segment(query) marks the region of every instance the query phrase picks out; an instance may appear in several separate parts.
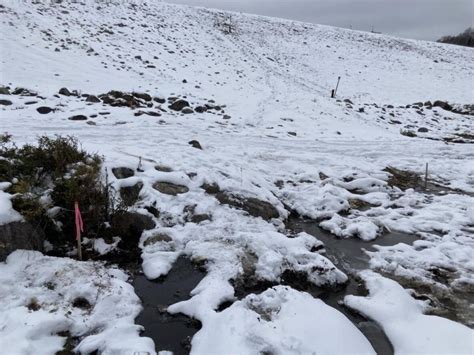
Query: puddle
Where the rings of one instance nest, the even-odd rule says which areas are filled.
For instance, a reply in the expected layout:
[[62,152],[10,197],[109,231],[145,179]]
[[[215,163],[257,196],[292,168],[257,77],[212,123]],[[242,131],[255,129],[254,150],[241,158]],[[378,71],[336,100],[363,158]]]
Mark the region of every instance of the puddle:
[[383,331],[377,323],[367,319],[343,306],[342,301],[346,295],[359,295],[363,296],[368,293],[365,289],[358,281],[355,276],[356,272],[365,269],[369,269],[369,257],[363,252],[362,248],[369,250],[374,250],[373,245],[379,245],[388,246],[403,243],[411,244],[418,238],[417,236],[394,232],[389,233],[374,240],[369,242],[354,238],[340,239],[319,227],[317,222],[311,221],[307,221],[295,218],[290,218],[287,224],[287,228],[293,232],[298,233],[303,231],[314,236],[325,244],[326,255],[335,265],[349,276],[349,283],[343,288],[335,290],[325,290],[315,287],[311,287],[305,290],[307,292],[321,299],[327,304],[335,308],[341,312],[352,321],[371,343],[377,353],[389,355],[394,353],[393,347]]
[[195,333],[201,328],[200,322],[181,314],[177,315],[171,315],[163,311],[167,306],[190,298],[189,294],[202,279],[206,274],[199,270],[189,259],[183,258],[179,258],[167,276],[153,281],[148,280],[144,275],[136,275],[133,285],[136,293],[142,301],[144,309],[136,319],[136,323],[142,325],[145,329],[142,335],[153,339],[157,351],[165,350],[172,351],[174,355],[180,355],[189,354],[190,348],[190,342]]

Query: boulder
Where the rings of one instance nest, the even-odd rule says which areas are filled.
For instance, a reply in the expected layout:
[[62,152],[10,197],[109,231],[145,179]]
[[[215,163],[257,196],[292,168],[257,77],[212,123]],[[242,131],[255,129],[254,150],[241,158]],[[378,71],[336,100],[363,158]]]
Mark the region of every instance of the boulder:
[[188,222],[192,222],[198,224],[208,220],[212,220],[212,216],[211,215],[206,213],[200,214],[196,213],[195,208],[196,210],[196,205],[189,205],[191,206],[186,206],[183,211],[185,215],[185,221]]
[[153,186],[153,188],[164,194],[175,196],[179,194],[187,193],[189,191],[188,187],[167,182],[156,182]]
[[197,106],[195,109],[195,111],[199,113],[203,113],[207,111],[207,107],[203,106]]
[[161,97],[154,97],[153,100],[158,103],[163,104],[166,102],[166,99],[165,99]]
[[10,95],[10,93],[9,88],[5,87],[0,87],[0,94],[5,95]]
[[117,179],[123,179],[128,178],[134,176],[134,173],[133,169],[126,167],[115,167],[117,168],[112,168],[112,172]]
[[183,108],[188,107],[190,106],[188,101],[181,99],[179,99],[175,101],[168,107],[171,109],[175,111],[181,111]]
[[152,97],[149,94],[145,93],[139,93],[136,92],[132,93],[132,95],[137,98],[141,99],[148,102],[151,101],[152,101]]
[[133,206],[139,199],[140,192],[143,186],[143,183],[139,182],[137,184],[130,186],[124,186],[120,188],[120,195],[124,204],[127,206]]
[[217,183],[208,184],[210,183],[205,183],[200,187],[206,191],[206,193],[213,195],[218,193],[221,191],[219,185],[215,184]]
[[423,133],[425,133],[429,131],[428,128],[424,127],[420,127],[418,130],[418,132]]
[[220,192],[215,195],[217,199],[221,204],[225,204],[245,211],[252,216],[256,217],[260,217],[267,221],[279,217],[279,212],[273,205],[268,202],[260,200],[256,198],[250,197],[249,198],[236,195],[230,193],[223,191],[225,192]]
[[48,114],[53,111],[55,111],[51,108],[46,106],[41,106],[36,109],[38,113],[43,114]]
[[152,218],[146,215],[140,214],[136,212],[121,212],[112,216],[111,221],[111,228],[114,235],[119,236],[122,240],[121,246],[128,245],[135,248],[138,246],[138,242],[144,230],[149,230],[155,228],[155,223]]
[[180,111],[184,114],[190,114],[194,113],[194,110],[192,108],[188,107],[185,107]]
[[18,87],[19,88],[15,88],[15,89],[12,93],[13,95],[30,96],[37,96],[37,93],[24,88]]
[[86,102],[97,103],[101,102],[101,101],[97,96],[93,95],[88,95],[87,99],[86,97]]
[[18,249],[22,249],[42,251],[43,247],[44,237],[41,232],[40,232],[29,223],[25,222],[12,222],[4,225],[0,225],[0,262],[5,260],[10,253]]
[[200,144],[197,140],[191,140],[193,141],[189,141],[188,144],[192,146],[194,148],[202,150],[202,146]]
[[447,111],[452,111],[453,107],[446,102],[438,100],[433,103],[434,108],[435,107],[439,107]]
[[71,96],[71,92],[66,88],[64,87],[59,90],[59,94],[65,96]]
[[148,212],[154,216],[154,217],[159,218],[160,214],[160,212],[155,206],[151,205],[150,206],[146,206],[144,207]]
[[156,165],[155,168],[157,171],[164,172],[171,172],[174,171],[170,168],[166,166],[158,165]]
[[68,120],[77,121],[81,121],[89,119],[86,117],[88,116],[82,115],[74,115],[76,116],[72,116],[68,118]]
[[1,99],[0,101],[0,105],[2,105],[7,106],[12,105],[12,101],[8,100]]
[[198,224],[208,220],[212,220],[212,216],[209,214],[196,214],[192,215],[190,220],[193,224],[194,223]]

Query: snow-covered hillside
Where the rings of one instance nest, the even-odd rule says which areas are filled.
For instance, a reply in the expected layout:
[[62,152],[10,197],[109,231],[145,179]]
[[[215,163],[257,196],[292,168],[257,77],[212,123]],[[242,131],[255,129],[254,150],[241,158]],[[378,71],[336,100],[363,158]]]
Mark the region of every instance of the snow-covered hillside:
[[[282,285],[236,300],[234,281],[248,276],[278,284],[286,270],[303,274],[315,287],[338,286],[347,282],[349,270],[341,270],[321,250],[317,238],[303,232],[290,237],[284,223],[291,213],[314,220],[337,237],[373,240],[393,231],[417,235],[416,243],[379,247],[369,253],[372,272],[363,273],[370,295],[346,297],[346,305],[380,324],[397,351],[414,353],[440,351],[472,353],[473,309],[468,300],[474,285],[474,86],[473,49],[244,14],[231,13],[235,30],[227,35],[220,24],[229,18],[223,12],[151,1],[86,1],[82,3],[0,0],[0,85],[11,88],[0,93],[0,132],[8,132],[20,143],[32,142],[37,135],[75,135],[87,149],[104,155],[107,169],[124,166],[136,170],[141,156],[142,170],[123,180],[108,174],[116,189],[141,183],[140,201],[132,208],[153,218],[157,227],[144,233],[140,241],[144,273],[151,279],[167,274],[180,255],[205,263],[207,274],[188,299],[167,308],[170,313],[182,313],[199,320],[203,327],[192,339],[192,354],[255,353],[289,354],[375,352],[365,337],[343,314],[306,293]],[[11,317],[14,306],[32,328],[44,321],[83,339],[77,350],[87,352],[96,349],[112,355],[118,346],[107,339],[121,337],[140,347],[137,351],[155,351],[149,341],[137,340],[138,330],[133,325],[136,307],[116,315],[122,327],[114,334],[113,319],[87,332],[69,327],[64,319],[34,318],[21,301],[0,299],[0,312]],[[14,253],[0,269],[11,273],[0,286],[0,295],[25,292],[36,263],[53,263],[49,271],[55,269],[54,259],[33,254],[29,271],[20,272],[21,253]],[[0,354],[31,353],[38,336],[46,343],[52,334],[24,334],[11,325],[4,327],[0,324]],[[454,318],[465,325],[421,313],[438,313],[446,305],[416,300],[411,296],[426,288],[443,296],[439,298],[459,297]],[[230,205],[227,194],[248,204],[251,198],[270,205],[271,215],[262,219]],[[427,162],[429,167],[429,189],[425,191],[422,183],[407,186],[395,174],[406,170],[423,176]],[[5,184],[0,180],[0,225],[16,214],[11,208]],[[407,326],[393,314],[406,307],[415,310],[409,332],[401,331]],[[156,182],[177,184],[183,189],[175,196],[160,192]],[[446,348],[432,349],[433,343],[413,341],[415,332],[440,340]],[[188,110],[173,110],[167,106],[183,98],[190,104]],[[56,335],[45,354],[61,349],[63,344]],[[51,317],[67,308],[50,305]],[[384,292],[402,293],[405,297],[383,298]],[[18,276],[25,286],[11,287],[10,282]],[[395,279],[405,288],[420,288],[411,293],[385,277]],[[198,222],[189,220],[190,213],[206,217]],[[57,94],[61,88],[78,91],[70,95]],[[153,217],[147,207],[156,206],[161,213]],[[329,97],[341,77],[336,99]],[[230,307],[217,312],[221,303],[234,302]],[[440,323],[447,331],[441,334],[435,329]],[[196,139],[203,149],[187,144]],[[89,263],[74,272],[87,272]],[[51,108],[40,114],[38,107]],[[439,277],[439,268],[448,276]],[[122,93],[107,95],[112,89]]]

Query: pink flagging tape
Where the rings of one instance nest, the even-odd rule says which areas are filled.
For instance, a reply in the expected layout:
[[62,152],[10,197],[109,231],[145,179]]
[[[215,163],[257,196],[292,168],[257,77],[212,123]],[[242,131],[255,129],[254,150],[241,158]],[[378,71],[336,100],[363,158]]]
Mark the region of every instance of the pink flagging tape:
[[75,215],[76,235],[76,240],[79,241],[80,241],[81,237],[81,232],[83,232],[84,231],[83,222],[78,202],[75,202]]

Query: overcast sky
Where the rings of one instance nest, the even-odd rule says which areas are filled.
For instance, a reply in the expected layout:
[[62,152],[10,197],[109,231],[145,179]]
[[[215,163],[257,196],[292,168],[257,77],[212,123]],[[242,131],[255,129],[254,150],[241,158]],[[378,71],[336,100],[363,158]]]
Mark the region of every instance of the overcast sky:
[[370,31],[372,27],[377,31],[402,37],[431,40],[437,39],[444,35],[451,34],[458,34],[473,25],[474,11],[473,6],[474,0],[164,0],[170,2],[238,11],[292,19],[341,27]]

